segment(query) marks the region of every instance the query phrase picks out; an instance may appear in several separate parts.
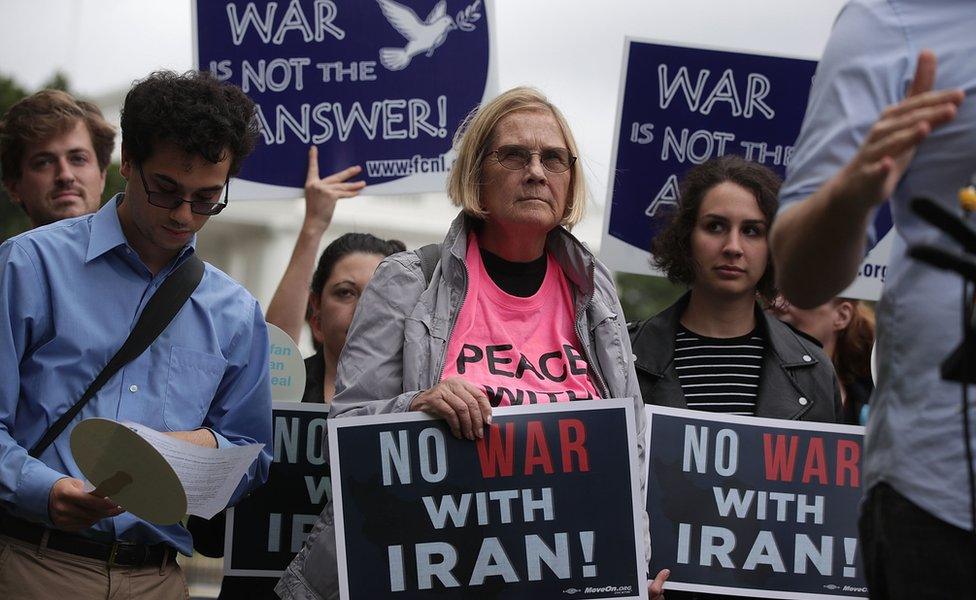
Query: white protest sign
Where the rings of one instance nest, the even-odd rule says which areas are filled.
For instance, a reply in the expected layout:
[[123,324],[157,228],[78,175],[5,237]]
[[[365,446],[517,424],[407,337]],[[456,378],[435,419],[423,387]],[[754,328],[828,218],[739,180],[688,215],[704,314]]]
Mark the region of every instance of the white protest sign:
[[270,343],[270,357],[269,366],[273,401],[300,401],[304,393],[306,378],[306,371],[303,358],[294,341],[282,330],[276,326],[269,323],[268,327]]

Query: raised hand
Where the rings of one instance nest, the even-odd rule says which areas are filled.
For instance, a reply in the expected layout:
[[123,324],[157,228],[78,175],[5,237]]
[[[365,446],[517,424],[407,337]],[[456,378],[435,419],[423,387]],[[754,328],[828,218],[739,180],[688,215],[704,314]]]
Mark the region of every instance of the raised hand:
[[323,178],[319,179],[318,158],[317,148],[313,145],[309,150],[309,157],[306,181],[304,186],[306,204],[305,221],[306,225],[314,225],[324,231],[331,222],[337,201],[342,198],[355,197],[366,185],[364,181],[349,182],[349,179],[359,174],[363,170],[358,166],[352,166]]

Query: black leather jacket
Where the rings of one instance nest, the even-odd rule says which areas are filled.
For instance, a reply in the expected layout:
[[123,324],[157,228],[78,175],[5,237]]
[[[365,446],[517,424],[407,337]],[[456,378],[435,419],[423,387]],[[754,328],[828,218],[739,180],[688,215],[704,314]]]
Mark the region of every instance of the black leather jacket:
[[[826,422],[843,422],[843,414],[839,387],[832,364],[817,344],[784,323],[768,315],[756,306],[756,319],[762,335],[766,342],[755,416],[774,418]],[[673,305],[656,316],[631,328],[631,336],[637,376],[644,403],[681,408],[688,408],[674,365],[674,342],[680,318],[687,305],[690,294],[686,294]]]

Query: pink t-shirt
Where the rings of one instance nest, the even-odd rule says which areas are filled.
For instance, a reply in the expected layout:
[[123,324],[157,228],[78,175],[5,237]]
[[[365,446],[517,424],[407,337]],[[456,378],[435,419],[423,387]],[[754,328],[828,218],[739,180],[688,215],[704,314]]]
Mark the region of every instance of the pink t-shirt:
[[442,379],[458,376],[484,388],[492,405],[501,406],[582,400],[600,397],[589,377],[589,368],[580,347],[574,325],[574,309],[569,284],[561,268],[550,254],[543,283],[535,294],[526,298],[509,295],[496,285],[485,270],[476,236],[472,232],[469,236],[466,255],[469,277],[468,292],[449,340]]

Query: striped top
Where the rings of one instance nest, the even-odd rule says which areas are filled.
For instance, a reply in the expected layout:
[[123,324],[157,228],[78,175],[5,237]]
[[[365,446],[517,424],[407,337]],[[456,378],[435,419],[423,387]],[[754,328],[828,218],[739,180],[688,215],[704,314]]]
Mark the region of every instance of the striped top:
[[680,325],[675,338],[674,365],[689,409],[743,415],[755,415],[765,342],[756,329],[744,336],[732,338],[712,338],[701,336]]

